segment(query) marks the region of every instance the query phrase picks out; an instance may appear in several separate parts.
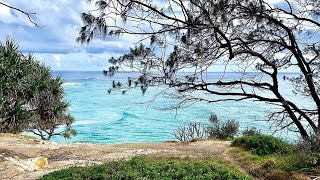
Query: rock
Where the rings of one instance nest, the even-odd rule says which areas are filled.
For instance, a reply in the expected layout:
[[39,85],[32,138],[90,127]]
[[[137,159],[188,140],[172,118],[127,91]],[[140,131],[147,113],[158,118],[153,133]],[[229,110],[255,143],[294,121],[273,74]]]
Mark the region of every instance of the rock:
[[6,160],[11,162],[13,164],[22,168],[23,170],[28,171],[33,171],[45,169],[48,165],[49,164],[47,158],[45,157],[39,157],[28,159],[23,160],[16,157],[17,158],[13,158],[9,157],[10,158],[5,158]]
[[47,165],[49,164],[47,158],[43,157],[37,157],[39,158],[35,159],[35,169],[40,170],[38,169],[43,169],[49,166]]

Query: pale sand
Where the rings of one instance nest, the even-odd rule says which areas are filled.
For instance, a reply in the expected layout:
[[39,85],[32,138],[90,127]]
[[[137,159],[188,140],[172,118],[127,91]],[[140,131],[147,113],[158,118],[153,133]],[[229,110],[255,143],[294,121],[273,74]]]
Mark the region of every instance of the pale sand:
[[[201,141],[189,143],[176,143],[172,142],[164,143],[137,143],[108,145],[81,143],[60,143],[41,141],[27,136],[6,134],[0,134],[0,180],[9,179],[36,179],[50,172],[72,166],[84,166],[103,163],[111,160],[128,159],[134,156],[145,155],[159,157],[157,156],[180,157],[218,157],[227,160],[231,160],[227,152],[231,149],[230,145],[230,141]],[[36,157],[47,157],[49,164],[45,169],[35,170],[26,167],[26,164]]]

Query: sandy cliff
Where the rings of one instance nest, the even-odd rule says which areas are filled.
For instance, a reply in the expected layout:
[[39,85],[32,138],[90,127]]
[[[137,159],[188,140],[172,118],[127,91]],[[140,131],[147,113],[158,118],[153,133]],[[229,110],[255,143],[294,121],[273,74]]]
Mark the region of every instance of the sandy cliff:
[[228,160],[228,153],[230,142],[226,141],[202,141],[185,144],[179,143],[134,143],[128,144],[106,145],[79,143],[72,144],[64,143],[59,143],[42,141],[26,136],[6,134],[0,134],[0,175],[1,179],[35,179],[47,173],[63,168],[76,165],[77,166],[83,166],[97,164],[112,160],[123,159],[127,159],[131,157],[139,155],[160,156],[177,156],[182,157],[187,156],[191,157],[208,156],[217,156]]

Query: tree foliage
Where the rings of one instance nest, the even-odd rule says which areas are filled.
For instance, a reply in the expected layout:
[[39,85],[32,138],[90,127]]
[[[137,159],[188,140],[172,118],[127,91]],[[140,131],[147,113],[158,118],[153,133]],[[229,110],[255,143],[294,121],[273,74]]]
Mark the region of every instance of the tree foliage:
[[[63,81],[60,77],[52,78],[50,69],[32,58],[34,57],[31,54],[25,55],[19,51],[19,47],[13,40],[8,38],[4,44],[0,43],[0,132],[13,133],[19,133],[25,131],[31,132],[39,136],[43,139],[48,140],[54,135],[60,135],[69,139],[73,135],[75,135],[75,131],[70,127],[74,120],[68,113],[68,108],[69,104],[63,101],[64,91],[62,85]],[[60,132],[56,132],[56,129],[63,124],[66,128]]]
[[[110,76],[123,67],[128,67],[141,72],[141,76],[135,80],[130,79],[127,85],[115,82],[113,87],[125,91],[133,87],[140,87],[144,92],[149,86],[166,84],[176,89],[180,97],[187,101],[204,101],[209,102],[250,100],[265,102],[274,106],[274,111],[270,114],[269,119],[279,130],[286,129],[300,133],[302,137],[307,138],[312,134],[320,131],[319,58],[320,2],[315,0],[303,0],[289,1],[285,0],[276,4],[271,4],[264,0],[167,0],[163,1],[143,0],[91,0],[97,7],[96,11],[81,14],[84,24],[80,31],[80,37],[76,40],[81,43],[88,43],[95,38],[103,38],[107,36],[128,35],[141,35],[141,45],[131,48],[129,53],[117,58],[111,58],[109,70],[105,71]],[[283,77],[287,82],[293,85],[293,91],[306,99],[310,106],[306,106],[296,103],[295,99],[288,99],[279,89],[280,76],[279,71],[287,69],[296,71],[300,73],[299,77],[289,78]],[[205,74],[207,69],[218,64],[224,64],[223,72],[231,66],[236,66],[241,75],[235,79],[227,79],[222,76],[218,81],[208,80]],[[185,69],[191,69],[193,73],[180,77],[179,72]],[[203,92],[205,96],[193,96],[195,92]],[[145,43],[146,38],[150,40],[150,44]]]

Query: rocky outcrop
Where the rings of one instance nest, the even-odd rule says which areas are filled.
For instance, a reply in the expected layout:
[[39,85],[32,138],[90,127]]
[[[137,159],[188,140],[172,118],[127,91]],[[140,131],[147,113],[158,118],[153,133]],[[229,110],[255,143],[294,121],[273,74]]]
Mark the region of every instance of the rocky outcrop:
[[4,157],[4,161],[5,160],[8,162],[6,163],[12,164],[21,168],[25,171],[32,171],[41,170],[47,168],[49,163],[48,164],[48,159],[45,157],[38,157],[27,159],[20,159],[20,158],[16,156],[17,157]]

